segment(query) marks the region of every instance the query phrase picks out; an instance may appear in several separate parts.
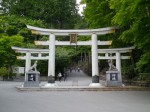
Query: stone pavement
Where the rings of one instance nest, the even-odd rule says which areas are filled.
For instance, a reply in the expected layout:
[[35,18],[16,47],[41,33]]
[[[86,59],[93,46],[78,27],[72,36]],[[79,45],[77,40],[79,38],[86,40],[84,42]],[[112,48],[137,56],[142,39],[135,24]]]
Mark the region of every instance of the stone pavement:
[[[149,112],[150,110],[150,91],[18,91],[15,87],[20,85],[24,83],[22,82],[21,82],[0,81],[0,112]],[[86,76],[86,74],[82,72],[83,71],[79,72],[72,71],[67,78],[66,82],[62,80],[61,82],[57,81],[56,82],[59,86],[64,87],[68,86],[72,87],[81,86],[88,86],[91,82],[91,77]],[[43,84],[47,82],[45,82],[40,83]]]
[[89,86],[89,85],[92,81],[92,77],[88,76],[81,70],[79,72],[74,70],[73,69],[71,73],[70,71],[67,72],[68,76],[64,82],[64,78],[63,77],[60,83],[60,81],[56,81],[57,85],[60,86]]
[[35,92],[27,91],[28,92],[17,91],[17,89],[15,89],[15,86],[19,85],[23,82],[6,82],[0,81],[0,112],[149,112],[150,110],[150,91],[33,91]]
[[103,85],[99,87],[89,87],[90,83],[92,83],[92,77],[88,76],[82,71],[78,72],[79,71],[72,70],[72,72],[69,71],[67,72],[68,76],[66,80],[64,82],[64,78],[63,77],[61,81],[56,80],[55,82],[57,86],[49,88],[45,87],[45,84],[47,84],[47,82],[42,82],[40,83],[40,87],[36,88],[38,87],[31,87],[33,88],[29,87],[22,87],[23,83],[17,86],[16,88],[21,91],[147,91],[145,90],[150,91],[150,88],[138,87],[133,86],[117,87],[105,87],[104,83],[105,83],[104,81],[100,81],[100,83]]

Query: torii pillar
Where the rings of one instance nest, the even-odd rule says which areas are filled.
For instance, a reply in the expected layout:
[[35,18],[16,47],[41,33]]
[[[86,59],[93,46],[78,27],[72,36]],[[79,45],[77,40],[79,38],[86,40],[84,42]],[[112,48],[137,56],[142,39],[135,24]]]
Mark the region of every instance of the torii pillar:
[[91,47],[92,53],[92,83],[88,86],[101,86],[101,84],[99,82],[99,74],[98,63],[98,59],[97,44],[97,34],[93,33],[91,39],[92,37],[91,41],[92,39],[92,49]]
[[[26,56],[25,69],[25,74],[26,74],[29,70],[31,66],[31,53],[30,52],[26,52]],[[25,82],[27,78],[26,75],[25,76]]]
[[55,36],[52,32],[49,36],[49,41],[50,39],[49,44],[49,54],[48,69],[48,84],[45,86],[55,86],[56,85],[55,82]]

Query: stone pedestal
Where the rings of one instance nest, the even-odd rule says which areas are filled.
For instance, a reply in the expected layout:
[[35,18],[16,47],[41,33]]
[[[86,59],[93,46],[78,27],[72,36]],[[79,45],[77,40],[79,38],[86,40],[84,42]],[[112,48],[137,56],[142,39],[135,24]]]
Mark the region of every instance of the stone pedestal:
[[121,75],[119,71],[106,71],[106,86],[122,86],[122,79]]
[[41,72],[35,71],[29,71],[31,72],[27,72],[25,78],[26,76],[25,81],[23,86],[26,87],[39,87],[40,79],[39,81],[40,73]]

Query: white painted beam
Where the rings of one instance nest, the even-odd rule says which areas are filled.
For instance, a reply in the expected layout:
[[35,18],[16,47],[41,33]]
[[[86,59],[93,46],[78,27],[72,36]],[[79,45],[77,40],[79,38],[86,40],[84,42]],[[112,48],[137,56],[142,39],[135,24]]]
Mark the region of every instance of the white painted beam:
[[24,53],[30,52],[31,53],[49,53],[49,50],[47,49],[36,49],[22,48],[13,46],[11,47],[14,51],[15,49],[15,52]]
[[106,49],[98,49],[98,53],[114,53],[118,52],[122,53],[131,52],[133,48],[134,49],[136,47],[127,47],[125,48],[120,48]]
[[93,29],[85,29],[87,30],[79,29],[69,29],[63,30],[65,29],[61,30],[63,29],[48,29],[36,27],[28,25],[27,24],[27,28],[33,31],[35,33],[33,34],[48,35],[52,34],[57,35],[62,35],[60,36],[73,34],[84,35],[92,35],[94,33],[98,35],[102,35],[112,33],[114,33],[117,28],[118,30],[118,27],[109,27],[105,28]]
[[[42,56],[44,57],[36,57],[32,56],[31,55],[30,60],[48,60],[49,58],[49,56],[44,56],[46,57]],[[24,60],[26,60],[26,56],[17,56],[17,59]]]
[[[103,60],[107,60],[112,59],[116,60],[116,56],[98,56],[98,59]],[[132,57],[130,56],[121,56],[121,59],[130,59]]]
[[[77,46],[83,45],[87,46],[88,45],[92,45],[91,42],[92,41],[77,41],[77,44],[73,43],[70,43],[70,41],[55,41],[55,45],[59,46],[58,45],[64,46],[71,45],[79,45]],[[48,41],[35,41],[35,45],[48,45],[51,43]],[[111,45],[112,41],[97,41],[97,45]]]

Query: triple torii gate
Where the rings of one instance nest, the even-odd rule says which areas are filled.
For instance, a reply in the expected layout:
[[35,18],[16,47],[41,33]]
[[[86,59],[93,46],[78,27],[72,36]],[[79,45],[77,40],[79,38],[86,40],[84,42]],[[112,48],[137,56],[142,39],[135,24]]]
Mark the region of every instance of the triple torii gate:
[[[111,41],[97,41],[97,35],[102,35],[112,33],[116,32],[115,31],[116,27],[112,27],[96,29],[82,30],[64,30],[48,29],[40,28],[27,25],[27,28],[33,31],[31,32],[33,33],[43,35],[47,35],[49,36],[49,40],[47,41],[35,41],[35,44],[38,45],[48,45],[49,47],[49,49],[45,49],[45,51],[49,54],[48,59],[49,60],[48,65],[48,76],[54,77],[55,75],[55,45],[91,45],[92,47],[92,79],[94,78],[95,80],[95,76],[99,79],[98,62],[98,58],[97,45],[110,45],[111,43]],[[91,41],[80,41],[75,43],[71,43],[68,41],[57,41],[55,40],[55,36],[68,36],[71,35],[84,35],[86,36],[91,35]],[[31,59],[36,59],[43,58],[40,55],[40,52],[39,54],[38,58],[33,58],[32,56],[28,61],[27,57],[31,57],[29,55],[30,54],[34,52],[34,48],[33,50],[25,49],[24,50],[26,53],[26,57],[24,57],[25,60],[26,58],[26,65],[27,67],[27,63],[31,63],[32,62],[27,62]],[[92,80],[92,84],[89,85],[93,86],[100,86],[100,83],[94,80]],[[51,86],[53,85],[52,83],[48,83],[47,86]],[[28,64],[29,66],[25,69],[28,70],[28,67],[32,66],[30,65],[32,64]],[[41,52],[41,53],[43,52],[39,49],[37,49],[37,51]],[[50,79],[48,80],[54,80],[54,78]],[[46,59],[48,57],[43,57],[44,60],[44,58]],[[20,51],[17,52],[21,52],[21,49]],[[51,81],[54,82],[56,81]],[[44,50],[43,48],[42,50]],[[28,52],[30,51],[30,53]],[[23,57],[21,58],[23,59]]]

